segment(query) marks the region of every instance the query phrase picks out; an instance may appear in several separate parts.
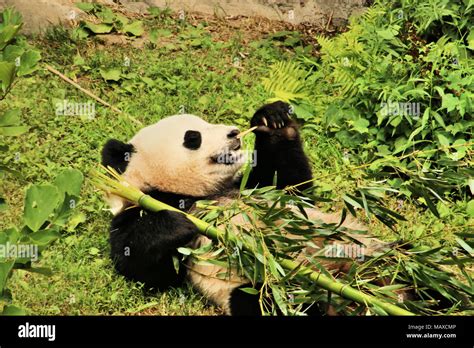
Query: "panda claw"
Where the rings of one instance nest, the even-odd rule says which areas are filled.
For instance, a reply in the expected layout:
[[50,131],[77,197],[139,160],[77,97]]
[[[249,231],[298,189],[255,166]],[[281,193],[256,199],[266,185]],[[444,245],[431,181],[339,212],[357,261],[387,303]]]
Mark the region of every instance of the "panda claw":
[[272,125],[274,129],[277,129],[278,128],[276,123],[274,122],[272,122]]
[[268,123],[265,117],[262,117],[262,122],[263,120],[264,125],[268,127]]

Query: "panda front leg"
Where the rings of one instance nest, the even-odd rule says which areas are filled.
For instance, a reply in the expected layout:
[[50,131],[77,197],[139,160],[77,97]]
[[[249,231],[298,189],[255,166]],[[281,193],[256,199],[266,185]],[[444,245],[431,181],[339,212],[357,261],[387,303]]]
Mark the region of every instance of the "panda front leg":
[[113,218],[110,233],[111,256],[115,267],[119,273],[130,279],[144,283],[147,288],[152,288],[163,290],[169,287],[179,286],[184,280],[186,273],[184,266],[180,265],[178,273],[174,267],[173,257],[178,255],[177,248],[184,246],[191,242],[198,232],[197,227],[181,213],[170,211],[150,212],[138,207],[124,210]]
[[251,171],[247,185],[248,188],[259,186],[269,186],[273,184],[275,173],[277,179],[276,184],[277,188],[282,189],[289,185],[299,184],[304,182],[306,183],[297,187],[300,191],[312,186],[311,182],[312,176],[309,161],[304,152],[297,125],[290,117],[290,106],[284,102],[278,101],[271,104],[267,104],[256,111],[251,121],[251,127],[258,127],[253,131],[256,135],[255,147],[256,157],[256,165]]

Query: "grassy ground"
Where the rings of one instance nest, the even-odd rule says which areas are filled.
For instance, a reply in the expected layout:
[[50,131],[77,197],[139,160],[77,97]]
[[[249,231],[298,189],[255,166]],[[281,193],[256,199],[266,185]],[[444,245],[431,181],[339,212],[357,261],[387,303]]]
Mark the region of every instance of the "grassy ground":
[[[162,117],[183,111],[200,115],[209,121],[238,125],[245,129],[254,110],[265,102],[267,96],[259,83],[274,60],[297,58],[298,53],[264,39],[272,26],[268,22],[244,20],[226,22],[203,18],[190,18],[190,23],[181,23],[167,15],[147,22],[147,33],[152,27],[161,29],[158,41],[154,44],[142,39],[123,46],[114,44],[107,38],[92,38],[79,43],[71,42],[69,33],[61,28],[55,28],[44,38],[38,38],[31,42],[41,48],[44,62],[55,67],[123,111],[120,115],[96,103],[96,118],[56,115],[56,103],[65,99],[72,102],[89,102],[85,95],[45,70],[41,70],[33,77],[19,81],[1,108],[20,107],[23,111],[24,123],[31,127],[28,133],[12,140],[10,166],[21,174],[17,177],[8,177],[1,190],[9,205],[0,222],[0,228],[17,223],[21,212],[24,189],[29,183],[50,182],[61,168],[77,168],[85,174],[99,162],[101,146],[110,138],[128,140],[140,127],[134,119],[145,125],[158,121]],[[162,294],[144,294],[139,285],[125,280],[114,272],[108,257],[108,225],[111,217],[99,194],[86,179],[79,208],[87,219],[72,232],[64,232],[64,237],[43,253],[40,264],[51,268],[54,274],[50,277],[17,270],[9,283],[15,302],[32,314],[48,315],[61,314],[113,314],[210,315],[222,313],[190,288],[174,289]],[[388,205],[408,217],[408,222],[400,224],[398,234],[388,230],[375,221],[369,221],[375,233],[391,240],[415,236],[426,244],[453,243],[452,233],[464,229],[466,222],[459,207],[450,206],[439,220],[409,202],[401,203],[388,199]],[[350,172],[337,142],[303,128],[306,149],[312,160],[315,177],[323,178],[316,182],[321,193],[334,198],[363,182],[363,172]],[[99,69],[119,69],[123,72],[119,81],[104,81]]]

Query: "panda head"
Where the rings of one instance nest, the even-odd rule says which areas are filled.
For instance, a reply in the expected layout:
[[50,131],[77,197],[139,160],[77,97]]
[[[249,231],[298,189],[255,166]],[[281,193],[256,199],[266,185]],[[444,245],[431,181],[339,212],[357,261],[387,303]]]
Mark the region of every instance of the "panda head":
[[245,160],[244,156],[241,150],[241,141],[237,137],[239,130],[235,127],[231,126],[210,124],[197,116],[186,114],[167,117],[152,125],[140,130],[127,144],[113,139],[109,140],[105,145],[102,151],[102,163],[112,167],[121,172],[127,181],[142,190],[156,189],[166,192],[202,197],[218,193],[222,188],[227,187],[234,182],[235,177]]

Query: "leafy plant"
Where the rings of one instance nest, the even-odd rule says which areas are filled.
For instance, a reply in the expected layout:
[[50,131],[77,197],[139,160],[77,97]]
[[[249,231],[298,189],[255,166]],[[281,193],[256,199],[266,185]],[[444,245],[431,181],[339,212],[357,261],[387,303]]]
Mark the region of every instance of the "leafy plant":
[[21,15],[12,9],[8,8],[1,13],[2,21],[0,24],[0,87],[1,91],[0,96],[0,100],[5,98],[6,94],[9,92],[15,81],[16,77],[30,74],[37,69],[37,64],[41,57],[39,52],[33,49],[22,39],[17,36],[18,32],[22,28]]
[[313,112],[314,108],[311,106],[310,91],[309,87],[314,80],[311,71],[307,71],[298,64],[290,61],[286,62],[282,61],[272,65],[269,70],[269,75],[262,80],[262,86],[272,97],[268,99],[269,103],[277,100],[281,100],[291,104],[293,110],[297,117],[303,120],[311,120],[314,116]]
[[[461,236],[466,239],[466,249],[414,246],[409,241],[388,244],[378,249],[371,255],[365,255],[352,265],[346,274],[338,274],[326,266],[329,262],[342,263],[349,260],[346,250],[339,255],[327,251],[343,246],[353,248],[371,248],[359,242],[355,236],[362,237],[363,233],[345,229],[336,224],[330,224],[308,219],[302,212],[302,208],[314,208],[307,198],[316,201],[320,199],[309,193],[303,198],[267,187],[260,189],[243,191],[240,198],[222,208],[209,202],[198,203],[201,212],[197,215],[213,225],[223,225],[227,236],[238,234],[238,241],[224,237],[212,248],[184,251],[184,255],[189,254],[196,262],[220,265],[239,269],[239,273],[255,285],[264,283],[261,289],[249,288],[247,292],[260,295],[262,311],[266,313],[300,315],[304,313],[304,304],[317,303],[323,313],[330,306],[341,315],[358,315],[366,312],[365,305],[355,299],[333,291],[310,280],[305,281],[294,271],[283,270],[285,261],[297,258],[300,263],[328,277],[380,300],[406,309],[415,314],[470,314],[474,308],[472,301],[474,292],[472,275],[468,271],[473,262],[470,245],[474,242],[472,234]],[[374,301],[367,300],[369,312],[379,315],[387,315],[386,310]],[[235,215],[242,215],[247,227],[234,225],[230,221]],[[463,276],[455,278],[450,266],[458,267]],[[253,252],[249,253],[239,240],[252,244]],[[319,238],[324,240],[324,245],[318,245],[313,241]],[[307,247],[312,252],[303,252]],[[345,217],[343,212],[341,222]]]
[[[333,38],[317,37],[321,52],[320,62],[310,66],[314,73],[308,77],[297,76],[309,91],[312,116],[304,118],[337,139],[350,155],[353,162],[365,165],[371,178],[378,180],[388,180],[390,187],[426,206],[438,217],[436,201],[456,198],[466,199],[474,194],[473,186],[474,122],[472,115],[474,111],[474,74],[472,17],[474,9],[472,2],[457,0],[433,0],[422,2],[410,0],[392,1],[379,0],[361,16],[352,18],[348,30]],[[277,75],[283,69],[275,66],[270,74],[274,84],[279,82]],[[284,93],[267,87],[275,95],[284,100]],[[288,94],[295,89],[289,83]],[[286,84],[280,83],[284,91]]]
[[[14,84],[17,77],[28,75],[32,73],[38,68],[37,64],[41,57],[39,52],[28,45],[22,38],[18,37],[18,32],[22,26],[22,19],[20,14],[12,9],[8,8],[1,13],[2,21],[0,24],[0,100],[3,100],[10,91]],[[2,154],[2,160],[0,163],[0,176],[6,171],[12,172],[3,161],[3,153],[7,152],[9,148],[4,141],[4,137],[17,136],[27,131],[28,127],[20,124],[21,122],[20,116],[21,112],[19,109],[11,109],[0,114],[0,154]],[[0,196],[0,210],[5,206],[5,200]]]
[[80,9],[93,16],[95,20],[91,21],[82,21],[79,27],[74,30],[73,37],[79,39],[83,39],[89,36],[89,34],[107,34],[115,32],[118,33],[137,37],[143,35],[144,31],[143,22],[138,20],[132,21],[120,13],[116,13],[110,8],[100,4],[86,3],[77,3],[76,6]]
[[[47,275],[51,273],[48,269],[41,267],[34,267],[31,261],[37,261],[42,251],[55,240],[61,236],[61,229],[71,230],[86,219],[82,213],[76,213],[75,209],[79,202],[79,195],[84,175],[77,170],[69,169],[61,172],[56,178],[53,184],[32,185],[26,191],[23,214],[23,225],[19,228],[13,227],[0,231],[0,304],[3,308],[0,314],[7,315],[25,314],[23,310],[11,304],[12,296],[7,286],[7,281],[16,268]],[[19,250],[28,251],[19,255]]]

